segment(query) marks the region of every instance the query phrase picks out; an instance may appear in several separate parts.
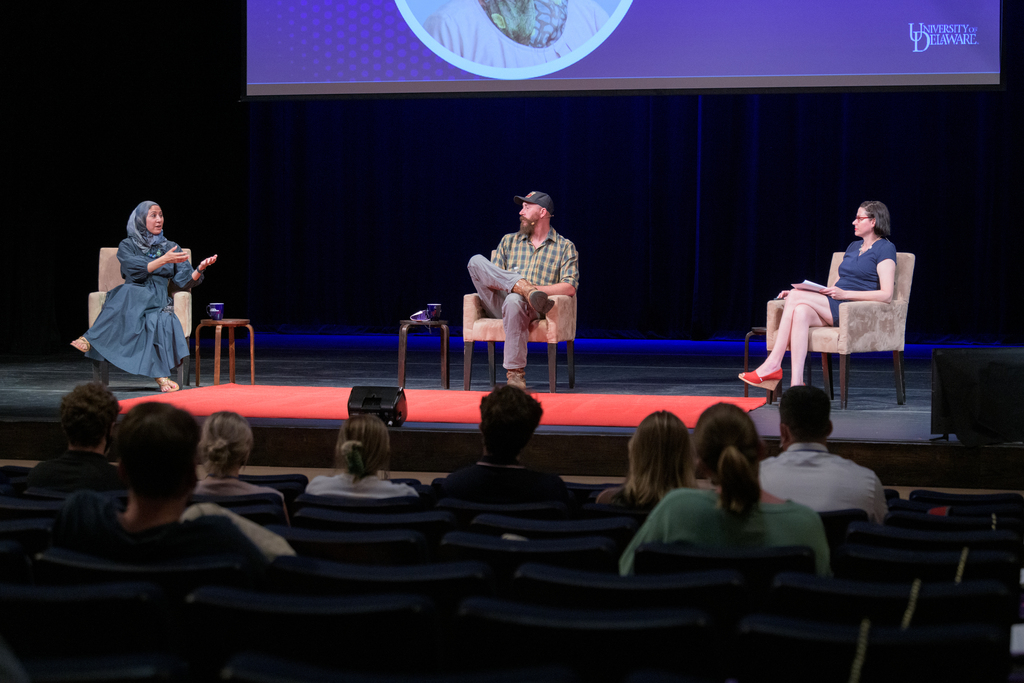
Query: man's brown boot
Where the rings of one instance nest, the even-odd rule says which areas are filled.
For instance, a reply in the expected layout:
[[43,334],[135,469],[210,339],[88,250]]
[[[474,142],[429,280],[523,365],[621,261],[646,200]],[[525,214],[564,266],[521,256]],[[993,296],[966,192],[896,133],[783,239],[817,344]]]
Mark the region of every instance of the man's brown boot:
[[507,385],[512,386],[525,391],[526,390],[525,375],[525,368],[520,368],[518,369],[511,369],[507,370]]
[[545,314],[552,308],[553,304],[549,299],[547,294],[528,282],[526,279],[520,279],[515,285],[511,291],[524,297],[535,310],[541,314]]

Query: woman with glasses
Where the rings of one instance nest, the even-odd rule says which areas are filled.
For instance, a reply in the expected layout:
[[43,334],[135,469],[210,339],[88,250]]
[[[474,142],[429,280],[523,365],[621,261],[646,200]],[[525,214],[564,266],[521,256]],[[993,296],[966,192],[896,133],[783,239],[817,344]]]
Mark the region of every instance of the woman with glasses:
[[753,371],[738,374],[741,380],[753,386],[774,390],[782,379],[782,363],[787,347],[791,353],[791,386],[803,385],[803,368],[807,352],[809,327],[839,326],[839,304],[844,301],[871,301],[890,302],[893,296],[897,253],[894,245],[887,239],[890,234],[890,219],[887,207],[880,201],[866,201],[861,204],[853,221],[854,231],[858,240],[850,244],[838,269],[839,278],[835,285],[815,291],[797,289],[781,291],[778,298],[786,299],[773,350],[762,364]]

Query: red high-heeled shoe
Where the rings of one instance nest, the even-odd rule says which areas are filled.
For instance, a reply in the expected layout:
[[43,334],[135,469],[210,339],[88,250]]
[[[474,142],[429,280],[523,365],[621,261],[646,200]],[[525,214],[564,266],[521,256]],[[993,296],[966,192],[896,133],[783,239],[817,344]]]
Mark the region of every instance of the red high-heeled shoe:
[[754,371],[741,373],[738,376],[741,380],[752,386],[763,388],[770,391],[774,391],[783,377],[783,372],[781,368],[762,377]]

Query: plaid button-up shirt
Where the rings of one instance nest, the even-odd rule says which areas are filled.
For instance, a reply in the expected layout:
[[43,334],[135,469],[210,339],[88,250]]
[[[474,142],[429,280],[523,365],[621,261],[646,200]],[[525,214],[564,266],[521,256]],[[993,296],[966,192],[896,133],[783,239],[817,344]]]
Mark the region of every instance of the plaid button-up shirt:
[[545,241],[538,249],[534,249],[529,236],[521,233],[512,233],[504,235],[491,261],[498,267],[507,270],[515,270],[531,284],[544,286],[564,282],[578,289],[578,255],[575,244],[557,233],[552,226]]

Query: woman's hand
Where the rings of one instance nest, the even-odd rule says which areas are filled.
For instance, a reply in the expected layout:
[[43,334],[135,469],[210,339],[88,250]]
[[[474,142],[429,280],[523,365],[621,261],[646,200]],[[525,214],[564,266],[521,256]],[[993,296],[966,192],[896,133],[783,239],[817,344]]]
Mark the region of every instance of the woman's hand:
[[147,266],[148,273],[152,273],[165,265],[172,263],[180,263],[188,260],[188,255],[184,252],[179,250],[181,247],[175,246],[174,248],[149,262]]
[[778,294],[777,299],[784,299],[787,297],[791,290],[783,290]]
[[204,270],[217,261],[218,256],[216,254],[211,257],[209,257],[201,261],[193,273],[192,278],[194,280],[198,280]]
[[209,257],[200,262],[200,263],[197,267],[198,272],[202,272],[208,267],[217,261],[218,256],[216,254],[211,257]]
[[156,259],[156,261],[160,263],[161,266],[170,263],[180,263],[187,260],[188,256],[185,252],[181,251],[179,246],[175,246],[174,248]]
[[838,300],[848,300],[848,291],[832,286],[834,287],[827,287],[821,290],[820,293],[833,299]]

